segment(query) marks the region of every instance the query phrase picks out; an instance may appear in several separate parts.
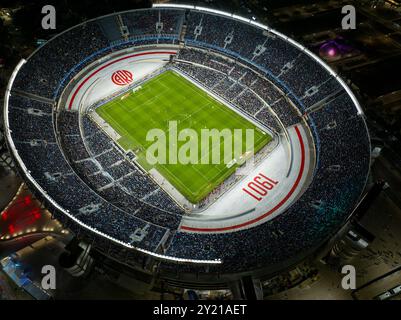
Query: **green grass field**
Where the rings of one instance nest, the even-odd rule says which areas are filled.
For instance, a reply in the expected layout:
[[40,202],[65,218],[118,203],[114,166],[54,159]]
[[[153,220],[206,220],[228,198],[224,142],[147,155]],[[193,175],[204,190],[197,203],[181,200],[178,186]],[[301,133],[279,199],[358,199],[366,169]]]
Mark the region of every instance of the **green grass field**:
[[[117,142],[127,151],[131,150],[136,154],[138,163],[148,171],[154,168],[161,174],[184,196],[192,203],[197,203],[204,198],[217,186],[236,171],[237,165],[229,167],[222,161],[218,164],[211,164],[210,150],[201,149],[201,143],[198,143],[198,154],[200,158],[210,157],[210,164],[162,164],[150,165],[146,158],[146,151],[153,142],[145,140],[149,130],[157,128],[165,131],[169,143],[168,135],[169,121],[178,121],[178,131],[189,128],[195,130],[200,138],[202,129],[231,129],[254,129],[254,149],[255,153],[272,140],[270,135],[262,131],[249,121],[212,97],[203,90],[174,71],[167,71],[143,84],[137,91],[124,95],[124,99],[119,97],[95,110],[122,138]],[[178,151],[187,142],[178,142]],[[222,138],[220,147],[223,155],[224,145]],[[250,150],[246,150],[245,140],[243,146],[244,153]],[[168,149],[166,157],[169,159]]]

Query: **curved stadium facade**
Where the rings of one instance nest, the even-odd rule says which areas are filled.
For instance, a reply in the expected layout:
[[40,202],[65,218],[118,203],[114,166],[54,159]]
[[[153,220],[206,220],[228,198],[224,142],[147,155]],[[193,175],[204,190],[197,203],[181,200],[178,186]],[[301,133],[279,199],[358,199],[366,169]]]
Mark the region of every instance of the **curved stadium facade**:
[[[164,276],[186,279],[206,279],[217,282],[225,275],[238,275],[259,270],[266,274],[272,274],[304,259],[337,233],[351,215],[366,185],[370,162],[370,142],[362,111],[355,96],[337,74],[304,47],[280,33],[256,22],[223,12],[191,6],[158,5],[153,8],[117,13],[89,21],[63,32],[18,64],[10,80],[5,99],[5,127],[9,147],[22,175],[37,197],[43,200],[57,219],[76,234],[110,257],[135,268],[148,269],[155,264]],[[269,137],[255,155],[255,169],[239,176],[226,171],[223,176],[205,177],[204,184],[199,183],[198,190],[211,186],[202,196],[190,198],[186,193],[198,179],[185,179],[184,167],[169,177],[166,168],[150,168],[140,161],[140,129],[152,124],[157,114],[161,117],[160,126],[174,112],[174,116],[194,119],[202,111],[189,104],[182,110],[165,112],[164,103],[170,106],[183,100],[168,98],[181,95],[185,86],[192,95],[209,99],[204,115],[212,113],[210,106],[246,125],[252,125]],[[130,127],[122,127],[121,114],[131,113]],[[226,117],[213,113],[214,125],[218,126],[220,117],[224,123]],[[256,188],[261,180],[270,188]]]

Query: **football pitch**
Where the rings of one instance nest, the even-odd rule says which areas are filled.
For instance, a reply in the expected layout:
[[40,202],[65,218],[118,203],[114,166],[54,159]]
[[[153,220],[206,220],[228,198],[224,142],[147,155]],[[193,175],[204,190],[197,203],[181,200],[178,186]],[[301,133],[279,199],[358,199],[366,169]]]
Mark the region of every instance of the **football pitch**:
[[[137,157],[136,161],[147,171],[155,169],[189,201],[195,205],[237,170],[238,164],[228,165],[224,161],[224,143],[222,138],[219,144],[222,156],[222,161],[215,165],[211,159],[213,143],[208,151],[201,147],[201,143],[196,142],[196,147],[200,159],[199,163],[184,164],[170,162],[152,164],[152,161],[147,161],[147,151],[155,141],[147,141],[148,132],[153,129],[160,129],[166,133],[167,146],[170,141],[169,134],[171,121],[176,123],[178,133],[187,129],[193,129],[201,138],[201,131],[205,129],[229,130],[240,129],[244,132],[244,141],[241,141],[243,154],[251,150],[246,150],[245,135],[245,129],[252,129],[254,133],[254,144],[253,149],[256,153],[272,140],[271,136],[237,113],[218,101],[196,85],[176,72],[169,70],[149,80],[136,89],[101,106],[96,109],[97,114],[107,122],[121,137],[118,141],[119,145],[126,151],[133,151]],[[179,150],[193,141],[183,141],[177,140],[177,147],[173,150]],[[166,160],[171,159],[169,153],[171,149],[166,147]],[[206,158],[210,157],[210,161],[202,161]]]

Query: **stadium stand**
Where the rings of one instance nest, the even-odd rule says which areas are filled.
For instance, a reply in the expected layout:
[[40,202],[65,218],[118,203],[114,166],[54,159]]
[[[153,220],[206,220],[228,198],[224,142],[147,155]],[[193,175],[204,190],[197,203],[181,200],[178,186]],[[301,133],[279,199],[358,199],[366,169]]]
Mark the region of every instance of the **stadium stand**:
[[[135,211],[135,206],[128,207],[125,203],[141,203],[148,204],[153,206],[155,215],[162,210],[171,213],[184,214],[183,210],[171,200],[169,196],[160,190],[157,185],[153,182],[131,163],[127,161],[124,157],[113,145],[111,140],[85,115],[82,119],[82,124],[84,137],[81,137],[79,127],[79,116],[78,112],[72,112],[62,111],[58,118],[60,138],[66,155],[69,158],[72,165],[84,180],[96,191],[101,191],[104,198],[111,202],[115,202],[115,192],[107,192],[108,188],[119,189],[122,199],[116,203],[117,206],[122,206],[130,212]],[[177,225],[178,217],[177,217],[172,225]]]

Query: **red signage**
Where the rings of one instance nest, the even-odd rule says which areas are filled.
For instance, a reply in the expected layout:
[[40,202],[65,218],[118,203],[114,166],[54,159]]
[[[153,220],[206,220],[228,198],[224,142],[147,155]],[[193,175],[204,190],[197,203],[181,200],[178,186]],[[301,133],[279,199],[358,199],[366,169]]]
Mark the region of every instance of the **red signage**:
[[121,86],[124,86],[129,84],[133,82],[133,75],[130,71],[124,70],[119,70],[115,72],[114,72],[111,78],[114,84]]
[[275,187],[279,182],[269,178],[263,174],[261,172],[259,175],[254,178],[252,182],[248,183],[247,187],[243,188],[242,190],[250,196],[257,200],[257,201],[261,201],[264,197],[266,197],[271,190],[275,188]]

